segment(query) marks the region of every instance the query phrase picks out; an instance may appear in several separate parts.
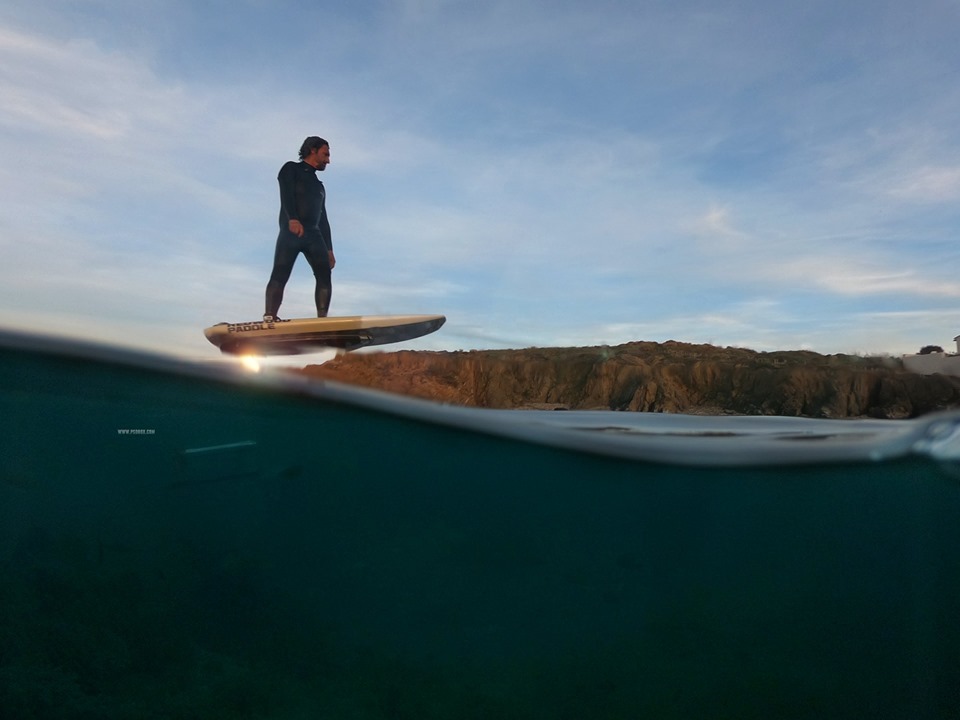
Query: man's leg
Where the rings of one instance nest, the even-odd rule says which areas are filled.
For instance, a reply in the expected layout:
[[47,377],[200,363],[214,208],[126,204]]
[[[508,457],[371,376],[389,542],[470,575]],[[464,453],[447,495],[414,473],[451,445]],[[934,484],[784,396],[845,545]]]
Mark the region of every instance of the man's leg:
[[326,280],[325,285],[318,276],[315,292],[315,300],[318,317],[327,317],[332,295],[332,286],[329,266],[326,271]]
[[318,317],[327,317],[329,307],[332,295],[332,280],[328,252],[323,242],[318,240],[309,243],[304,249],[304,253],[316,279],[315,296],[315,301]]
[[297,257],[300,251],[298,238],[281,232],[277,237],[273,269],[265,293],[265,315],[276,317],[282,303],[285,286],[288,281]]

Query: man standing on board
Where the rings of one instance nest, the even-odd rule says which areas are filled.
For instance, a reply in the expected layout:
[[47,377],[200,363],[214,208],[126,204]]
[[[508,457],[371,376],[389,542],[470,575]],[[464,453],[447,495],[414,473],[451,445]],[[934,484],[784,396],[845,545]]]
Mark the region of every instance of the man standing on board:
[[282,301],[284,289],[299,253],[304,253],[316,279],[315,300],[318,317],[327,317],[332,292],[331,271],[335,265],[330,226],[325,207],[325,188],[315,173],[324,171],[330,160],[329,144],[323,138],[312,136],[306,138],[299,151],[300,162],[289,161],[283,165],[278,175],[281,204],[273,270],[266,288],[264,322],[281,322],[277,314]]

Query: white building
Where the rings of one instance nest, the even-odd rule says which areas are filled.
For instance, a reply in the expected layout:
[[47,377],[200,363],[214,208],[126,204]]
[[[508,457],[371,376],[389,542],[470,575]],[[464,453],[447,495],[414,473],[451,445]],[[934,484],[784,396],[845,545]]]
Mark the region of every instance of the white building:
[[926,354],[912,354],[902,356],[903,367],[908,371],[923,375],[940,374],[954,376],[960,376],[960,334],[953,339],[957,346],[957,353],[934,352]]

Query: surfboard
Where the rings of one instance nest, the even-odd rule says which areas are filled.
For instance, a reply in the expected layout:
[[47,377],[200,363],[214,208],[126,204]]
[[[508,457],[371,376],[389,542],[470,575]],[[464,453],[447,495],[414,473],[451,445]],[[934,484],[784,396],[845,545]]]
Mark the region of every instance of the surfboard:
[[269,323],[261,320],[233,323],[222,322],[205,329],[204,333],[207,339],[225,354],[294,355],[320,351],[331,348],[353,350],[364,347],[402,342],[426,335],[439,329],[447,319],[442,315],[382,315],[378,316],[356,316],[292,319]]

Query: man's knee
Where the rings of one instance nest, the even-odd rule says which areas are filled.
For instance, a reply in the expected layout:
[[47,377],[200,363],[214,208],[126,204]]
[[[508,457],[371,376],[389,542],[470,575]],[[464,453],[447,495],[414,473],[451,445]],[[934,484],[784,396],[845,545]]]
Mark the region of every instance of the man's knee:
[[319,265],[313,267],[313,273],[318,284],[322,284],[327,286],[331,285],[331,271],[328,265],[326,266]]

